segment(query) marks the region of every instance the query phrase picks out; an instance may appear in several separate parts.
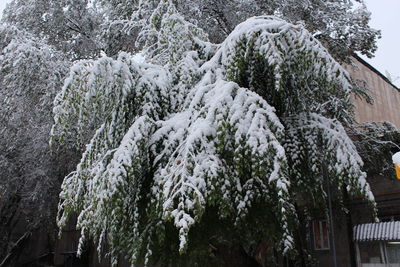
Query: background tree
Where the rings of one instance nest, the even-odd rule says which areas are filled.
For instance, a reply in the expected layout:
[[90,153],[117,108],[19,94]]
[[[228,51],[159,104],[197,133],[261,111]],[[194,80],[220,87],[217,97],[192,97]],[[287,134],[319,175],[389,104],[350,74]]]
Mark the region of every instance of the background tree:
[[31,233],[41,233],[49,236],[49,243],[36,245],[45,247],[41,251],[53,251],[56,211],[56,207],[61,179],[71,170],[70,164],[76,162],[76,155],[72,154],[74,150],[61,149],[51,152],[48,145],[48,139],[52,121],[51,113],[54,96],[61,87],[72,60],[84,57],[92,57],[99,53],[96,32],[98,28],[95,10],[88,5],[87,1],[15,1],[10,2],[4,12],[0,28],[0,100],[1,104],[0,111],[0,168],[2,168],[0,184],[2,192],[0,196],[0,233],[2,237],[0,243],[0,264],[11,266],[16,264],[23,246],[32,241]]
[[[55,225],[48,222],[54,221],[55,211],[55,205],[60,184],[60,176],[65,175],[64,168],[57,159],[57,155],[51,154],[48,145],[48,137],[52,122],[51,117],[52,103],[58,87],[61,87],[62,81],[69,66],[63,55],[44,42],[25,31],[18,30],[15,26],[7,27],[1,25],[0,30],[0,130],[1,135],[0,142],[1,151],[0,156],[0,186],[1,190],[0,201],[0,226],[1,242],[0,256],[2,260],[8,250],[12,248],[13,243],[25,233],[29,233],[40,228],[45,229],[50,232],[54,230]],[[9,261],[7,265],[12,265]]]
[[[368,24],[370,20],[370,13],[367,9],[363,0],[330,0],[326,1],[316,0],[249,0],[245,1],[239,0],[211,0],[189,1],[176,0],[174,2],[181,14],[189,21],[197,24],[201,27],[205,27],[211,41],[218,43],[223,41],[239,23],[252,16],[265,15],[274,15],[293,23],[301,23],[315,37],[323,43],[337,60],[348,61],[353,52],[359,52],[371,57],[376,49],[376,41],[380,36],[380,31],[371,28]],[[135,35],[135,32],[129,32],[130,27],[122,26],[130,23],[129,20],[141,1],[132,1],[129,5],[122,1],[99,1],[107,11],[109,22],[115,28],[118,24],[120,33]]]
[[279,1],[261,0],[255,0],[263,11],[265,10],[269,13],[272,8],[279,15],[291,22],[302,22],[309,31],[326,46],[332,55],[341,60],[346,58],[356,51],[371,57],[376,50],[376,39],[380,37],[380,32],[371,28],[368,24],[370,20],[370,13],[367,9],[363,0],[358,0],[354,1],[348,0],[338,0],[320,1],[316,0],[288,1]]
[[364,123],[354,128],[349,129],[350,134],[352,135],[356,146],[365,163],[367,172],[369,177],[396,177],[395,170],[393,166],[392,155],[400,150],[400,131],[392,124],[388,122],[378,123],[370,122],[368,123]]
[[99,39],[99,27],[101,24],[101,17],[94,5],[90,5],[88,0],[60,0],[56,1],[36,0],[12,0],[4,11],[2,22],[11,24],[36,36],[50,45],[63,52],[72,59],[86,58],[96,56],[99,52],[101,48],[101,43]]

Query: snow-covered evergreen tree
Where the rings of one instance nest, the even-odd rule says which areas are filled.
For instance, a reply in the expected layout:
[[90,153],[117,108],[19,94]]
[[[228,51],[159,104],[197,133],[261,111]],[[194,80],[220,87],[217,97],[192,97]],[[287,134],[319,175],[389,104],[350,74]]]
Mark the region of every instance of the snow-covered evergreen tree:
[[117,58],[110,58],[105,55],[96,60],[79,61],[71,68],[70,73],[55,101],[52,141],[74,143],[79,146],[87,144],[81,160],[75,171],[65,178],[60,196],[58,224],[62,228],[70,216],[78,214],[77,226],[81,231],[79,253],[89,240],[95,240],[100,253],[105,242],[109,245],[114,265],[119,255],[127,255],[131,263],[173,262],[175,266],[204,262],[210,243],[221,238],[243,245],[252,240],[266,239],[274,243],[276,251],[284,255],[294,249],[293,231],[297,220],[293,205],[297,195],[308,194],[317,205],[325,200],[322,170],[326,167],[331,186],[345,190],[351,195],[362,195],[373,203],[373,198],[362,170],[363,163],[343,127],[351,122],[351,105],[348,98],[352,89],[349,75],[329,54],[325,48],[304,28],[270,16],[253,17],[238,25],[220,45],[209,43],[206,34],[194,24],[187,22],[177,11],[173,1],[163,0],[156,1],[142,0],[132,15],[133,20],[126,24],[138,31],[138,43],[142,48],[143,59],[122,52]]

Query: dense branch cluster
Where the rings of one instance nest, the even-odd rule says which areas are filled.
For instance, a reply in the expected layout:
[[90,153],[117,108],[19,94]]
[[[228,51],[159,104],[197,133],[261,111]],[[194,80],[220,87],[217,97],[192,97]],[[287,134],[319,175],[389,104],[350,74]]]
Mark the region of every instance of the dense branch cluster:
[[[120,255],[126,255],[132,264],[141,263],[152,264],[160,262],[186,266],[190,263],[207,266],[212,244],[227,242],[245,247],[251,242],[265,240],[274,244],[272,256],[296,251],[295,231],[298,219],[295,207],[299,198],[309,197],[308,206],[325,206],[326,178],[339,195],[363,196],[375,207],[358,152],[369,161],[368,152],[375,149],[377,139],[356,141],[357,148],[345,132],[352,127],[352,107],[348,97],[355,88],[348,74],[336,61],[347,60],[354,50],[371,56],[380,33],[368,26],[369,14],[362,2],[353,7],[353,1],[208,0],[194,1],[170,0],[51,0],[12,0],[6,9],[0,27],[0,134],[0,167],[5,170],[0,175],[0,227],[2,255],[11,250],[10,240],[19,240],[17,225],[27,225],[24,237],[50,220],[54,221],[59,184],[65,175],[59,197],[57,224],[62,230],[71,218],[78,217],[76,226],[81,232],[79,253],[92,241],[96,243],[100,255],[106,246],[115,265]],[[379,137],[381,128],[364,126]],[[390,146],[399,132],[394,130]],[[47,146],[50,131],[52,150]]]
[[[213,45],[207,42],[202,31],[179,16],[172,1],[161,1],[156,8],[141,7],[140,12],[150,17],[141,27],[139,35],[143,41],[144,63],[122,52],[116,60],[104,56],[97,60],[81,61],[74,66],[55,102],[53,136],[57,140],[71,140],[81,144],[90,139],[77,170],[64,179],[61,195],[59,226],[65,225],[66,219],[74,213],[79,213],[77,227],[82,230],[80,252],[85,240],[92,238],[97,239],[99,250],[104,239],[110,245],[114,260],[120,253],[129,255],[132,263],[143,260],[154,262],[168,242],[183,254],[191,241],[191,230],[195,225],[210,223],[202,216],[210,209],[216,209],[215,216],[240,228],[244,223],[250,230],[249,222],[263,218],[274,230],[271,239],[278,244],[276,248],[284,253],[293,249],[292,228],[296,220],[294,208],[294,192],[311,193],[316,201],[323,199],[321,168],[327,166],[332,185],[341,188],[344,184],[349,194],[360,194],[374,201],[362,170],[362,162],[339,120],[345,121],[350,116],[343,112],[343,107],[350,108],[348,97],[351,87],[348,74],[303,27],[290,24],[274,17],[254,17],[237,26],[221,45]],[[176,243],[165,237],[170,234],[172,224],[180,240]]]

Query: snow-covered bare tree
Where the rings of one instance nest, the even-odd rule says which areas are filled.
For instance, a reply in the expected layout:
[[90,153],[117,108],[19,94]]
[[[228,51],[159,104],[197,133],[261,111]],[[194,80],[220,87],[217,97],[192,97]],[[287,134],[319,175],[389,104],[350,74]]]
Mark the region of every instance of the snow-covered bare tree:
[[285,1],[263,0],[255,0],[263,11],[273,8],[275,12],[290,22],[302,22],[309,31],[328,48],[331,54],[340,59],[348,57],[352,52],[357,51],[371,57],[376,49],[376,39],[380,37],[380,32],[370,27],[368,24],[370,20],[370,13],[367,9],[364,0],[330,0],[326,1],[314,0],[302,0],[298,1],[294,0]]
[[[250,16],[259,15],[274,15],[284,19],[289,22],[294,23],[302,23],[307,30],[311,33],[327,47],[330,53],[334,55],[337,59],[344,60],[348,58],[351,53],[357,51],[371,57],[376,49],[376,39],[380,37],[380,32],[372,28],[368,24],[370,17],[370,13],[367,9],[363,0],[327,0],[250,0],[246,1],[236,0],[221,1],[219,0],[202,0],[200,1],[193,1],[185,8],[191,16],[199,18],[202,25],[207,25],[213,39],[220,40],[224,38],[239,23]],[[189,1],[181,1],[184,3]]]
[[208,265],[217,259],[210,256],[210,248],[216,248],[218,254],[218,244],[225,242],[245,247],[252,241],[267,240],[278,254],[288,254],[296,247],[293,235],[297,219],[294,207],[296,196],[307,195],[311,205],[317,206],[325,202],[324,179],[329,177],[329,184],[341,193],[343,187],[350,196],[363,196],[373,204],[374,200],[362,170],[363,163],[343,126],[351,124],[351,106],[349,99],[352,87],[349,75],[329,54],[326,48],[303,27],[271,16],[253,17],[238,25],[220,45],[210,43],[205,32],[194,24],[188,22],[179,14],[173,1],[165,0],[156,1],[140,0],[127,25],[138,32],[136,42],[142,49],[142,59],[123,52],[113,59],[104,55],[96,60],[79,61],[71,68],[70,73],[55,101],[52,142],[87,145],[77,169],[65,178],[60,196],[58,224],[62,229],[69,217],[78,214],[77,228],[81,230],[79,254],[87,242],[96,241],[100,253],[104,243],[108,244],[113,264],[117,263],[118,255],[127,255],[131,263],[161,263],[166,266]]
[[73,59],[88,58],[95,56],[99,53],[102,45],[99,39],[99,30],[101,23],[101,16],[94,5],[90,5],[90,0],[12,0],[4,11],[2,22],[16,26],[19,28],[37,36],[47,43],[55,47]]
[[[206,30],[212,42],[222,42],[239,23],[252,16],[267,15],[274,15],[292,23],[301,23],[312,35],[323,43],[337,60],[347,60],[356,51],[371,57],[376,49],[376,41],[380,36],[380,32],[368,26],[370,19],[370,13],[367,9],[363,0],[239,0],[173,0],[179,11],[187,20],[201,27]],[[121,48],[127,51],[132,48],[134,37],[138,32],[131,32],[129,26],[131,18],[143,1],[108,1],[98,0],[99,6],[103,6],[107,14],[104,25],[109,37],[115,37],[105,42],[111,42],[113,49],[107,54],[114,55],[118,52],[114,48]]]
[[[48,228],[49,232],[54,231],[55,225],[50,223],[54,220],[56,210],[54,206],[57,202],[57,194],[59,190],[62,166],[56,159],[56,154],[51,155],[48,144],[48,138],[52,122],[51,114],[53,99],[61,85],[69,66],[63,55],[44,42],[25,31],[21,31],[14,26],[6,25],[0,25],[0,32],[0,170],[0,236],[0,263],[15,241],[23,235],[39,228]],[[12,266],[10,256],[3,266]],[[14,251],[18,251],[15,247]]]
[[353,137],[356,146],[358,151],[366,165],[366,169],[369,177],[395,177],[395,171],[393,167],[392,155],[400,150],[400,131],[396,126],[388,122],[382,122],[378,123],[371,122],[367,123],[364,123],[350,129],[350,133]]

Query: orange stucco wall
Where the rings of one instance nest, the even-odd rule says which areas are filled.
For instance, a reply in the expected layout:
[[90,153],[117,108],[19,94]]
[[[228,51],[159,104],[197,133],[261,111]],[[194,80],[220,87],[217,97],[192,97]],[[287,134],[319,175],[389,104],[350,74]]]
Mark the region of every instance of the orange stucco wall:
[[356,121],[361,123],[364,122],[374,121],[375,122],[388,121],[394,124],[398,128],[400,129],[400,90],[395,87],[388,82],[384,80],[384,78],[356,59],[354,57],[354,66],[346,65],[346,69],[354,79],[364,80],[367,84],[367,88],[370,90],[370,94],[375,101],[372,105],[361,99],[353,97],[353,102],[355,105],[355,117]]

